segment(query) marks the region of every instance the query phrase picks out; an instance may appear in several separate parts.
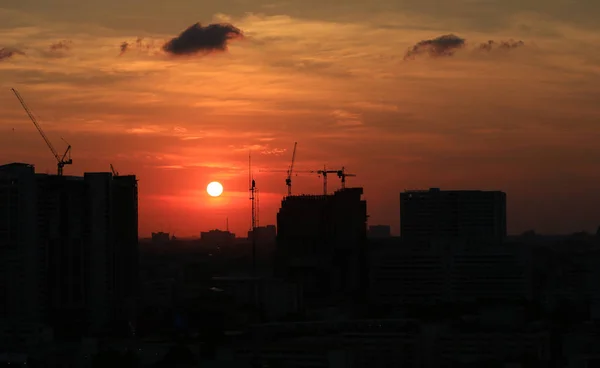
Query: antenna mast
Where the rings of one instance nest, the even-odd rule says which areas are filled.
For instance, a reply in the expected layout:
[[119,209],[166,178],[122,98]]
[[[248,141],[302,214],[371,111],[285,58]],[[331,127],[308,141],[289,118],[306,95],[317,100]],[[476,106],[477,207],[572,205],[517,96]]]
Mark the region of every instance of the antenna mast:
[[255,190],[255,225],[257,228],[260,227],[260,192],[258,188],[256,189]]
[[253,179],[251,157],[251,152],[249,152],[249,168],[250,194],[252,217],[251,221],[252,239],[251,238],[252,244],[252,272],[255,277],[256,275],[256,204],[255,197],[256,189],[255,180]]

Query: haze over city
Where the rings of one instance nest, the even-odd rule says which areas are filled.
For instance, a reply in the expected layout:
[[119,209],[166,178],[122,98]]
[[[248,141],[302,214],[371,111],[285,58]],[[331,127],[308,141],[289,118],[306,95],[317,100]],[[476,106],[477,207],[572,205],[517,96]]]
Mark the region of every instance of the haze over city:
[[[590,1],[549,1],[539,6],[536,1],[404,1],[401,5],[386,1],[313,2],[225,1],[209,3],[179,0],[138,2],[109,0],[100,3],[65,0],[51,2],[7,0],[0,6],[0,161],[34,163],[38,172],[55,172],[56,162],[9,88],[18,89],[59,151],[64,151],[62,137],[72,145],[73,165],[65,167],[65,175],[80,175],[86,171],[108,171],[111,162],[121,174],[135,173],[139,179],[140,237],[161,229],[181,236],[198,235],[200,230],[225,227],[227,217],[231,231],[244,235],[250,225],[248,190],[248,151],[252,152],[255,177],[260,193],[260,224],[272,224],[286,190],[284,172],[290,163],[294,141],[298,141],[297,170],[345,167],[358,176],[347,179],[350,184],[364,187],[370,223],[390,224],[396,234],[399,230],[398,192],[404,189],[426,188],[503,190],[508,194],[508,231],[515,234],[529,229],[549,233],[595,230],[600,216],[600,163],[598,99],[600,95],[599,3]],[[313,174],[300,174],[294,177],[293,193],[322,193],[322,180]],[[189,28],[206,34],[201,46],[174,40]],[[224,184],[222,196],[209,198],[205,186],[214,180]],[[329,178],[329,191],[339,188],[339,179]],[[205,30],[210,23],[222,25]]]

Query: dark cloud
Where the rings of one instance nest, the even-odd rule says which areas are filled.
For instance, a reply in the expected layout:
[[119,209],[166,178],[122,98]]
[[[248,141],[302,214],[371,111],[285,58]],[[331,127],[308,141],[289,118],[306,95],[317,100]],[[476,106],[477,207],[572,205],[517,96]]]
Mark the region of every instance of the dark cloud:
[[489,40],[488,42],[482,43],[478,46],[479,51],[480,50],[489,52],[495,49],[509,50],[521,47],[525,44],[523,41],[516,41],[511,39],[507,41],[499,41]]
[[120,54],[118,55],[122,55],[126,52],[127,52],[130,46],[130,44],[129,43],[125,41],[126,42],[122,42],[120,46]]
[[[448,34],[432,39],[420,41],[406,52],[404,59],[413,59],[419,55],[426,54],[433,58],[442,57],[446,57],[454,55],[456,51],[464,48],[466,44],[466,40],[457,36],[452,34]],[[494,50],[510,50],[522,47],[526,44],[522,40],[517,41],[511,39],[504,41],[499,41],[491,40],[479,44],[474,50],[481,51],[490,52]]]
[[418,55],[427,54],[431,57],[444,57],[451,56],[459,49],[465,46],[466,40],[453,34],[448,34],[432,39],[420,41],[406,52],[404,59],[412,59]]
[[70,50],[72,46],[72,41],[68,40],[61,40],[61,41],[54,43],[49,46],[50,51],[55,51]]
[[17,49],[1,48],[0,49],[0,61],[13,57],[16,55],[25,55],[25,53]]
[[243,37],[242,31],[230,24],[211,24],[205,27],[198,22],[185,30],[180,34],[163,45],[163,50],[168,53],[175,55],[190,55],[198,53],[206,53],[218,51],[227,51],[228,41],[232,39]]

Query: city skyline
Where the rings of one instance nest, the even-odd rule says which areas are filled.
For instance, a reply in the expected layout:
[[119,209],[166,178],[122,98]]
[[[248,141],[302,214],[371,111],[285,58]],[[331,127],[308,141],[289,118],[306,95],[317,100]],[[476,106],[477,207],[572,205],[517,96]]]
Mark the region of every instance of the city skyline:
[[[225,1],[216,5],[177,0],[168,9],[153,0],[141,8],[132,2],[111,0],[102,4],[86,4],[65,0],[58,5],[41,2],[9,2],[0,9],[0,98],[0,161],[34,163],[37,172],[56,172],[54,159],[9,88],[19,90],[60,152],[63,138],[72,145],[73,165],[65,167],[65,175],[80,175],[84,172],[110,171],[110,163],[122,174],[135,173],[139,179],[140,236],[163,230],[180,236],[197,235],[203,230],[225,227],[227,217],[233,233],[245,235],[251,222],[248,196],[248,150],[252,151],[255,176],[260,193],[260,225],[273,224],[285,190],[285,173],[266,173],[259,170],[287,170],[294,141],[298,141],[297,170],[339,169],[343,166],[358,177],[348,179],[348,187],[364,187],[371,224],[389,224],[397,235],[399,219],[399,191],[419,188],[502,190],[507,193],[508,232],[513,234],[532,229],[546,234],[596,230],[600,216],[600,195],[596,189],[600,182],[597,120],[600,116],[595,97],[600,94],[600,52],[596,48],[598,25],[593,22],[599,6],[588,1],[567,7],[557,0],[533,7],[533,1],[512,4],[498,1],[457,6],[412,2],[396,5],[377,0],[367,5],[354,1],[341,5],[305,2]],[[245,38],[229,40],[226,51],[183,57],[170,55],[160,47],[194,24],[229,23],[243,32]],[[322,181],[314,174],[293,176],[293,193],[321,194]],[[224,183],[224,196],[210,199],[204,190],[210,181]],[[339,179],[330,177],[329,192],[339,188]]]

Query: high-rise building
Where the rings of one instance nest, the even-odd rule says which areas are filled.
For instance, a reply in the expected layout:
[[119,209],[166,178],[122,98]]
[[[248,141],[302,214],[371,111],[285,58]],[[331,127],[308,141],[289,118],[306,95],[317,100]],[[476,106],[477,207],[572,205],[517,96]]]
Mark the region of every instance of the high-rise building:
[[288,196],[283,199],[281,207],[277,215],[277,261],[278,273],[289,280],[301,284],[307,298],[314,297],[318,298],[336,295],[358,296],[366,286],[366,256],[367,212],[366,201],[362,199],[363,188],[347,188],[337,191],[331,195],[310,195]]
[[32,165],[22,164],[0,165],[0,251],[8,257],[0,257],[0,272],[3,276],[0,281],[0,319],[13,321],[20,316],[29,323],[36,321],[53,327],[58,337],[100,333],[111,327],[111,322],[131,316],[131,308],[137,288],[138,270],[137,259],[138,245],[137,182],[135,176],[113,177],[111,173],[86,173],[83,177],[36,174]]
[[8,165],[0,166],[0,321],[2,325],[28,323],[32,324],[41,323],[44,312],[40,284],[43,279],[42,273],[45,263],[45,248],[39,237],[36,196],[36,179],[33,166],[25,164],[16,163]]
[[121,175],[112,177],[112,216],[113,220],[112,229],[115,252],[115,295],[116,315],[121,317],[121,323],[128,323],[135,320],[136,303],[140,286],[139,282],[138,201],[138,194],[137,179],[135,175]]
[[401,237],[406,240],[465,239],[496,241],[503,241],[507,234],[506,225],[506,193],[498,191],[460,190],[454,191],[443,191],[436,188],[424,191],[414,190],[402,192],[400,198]]

